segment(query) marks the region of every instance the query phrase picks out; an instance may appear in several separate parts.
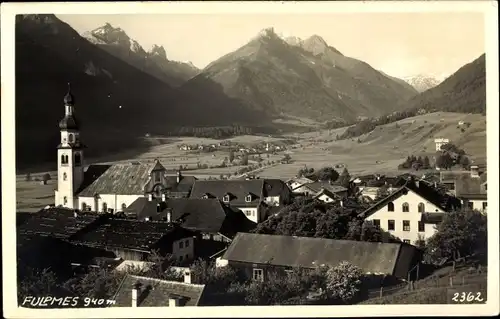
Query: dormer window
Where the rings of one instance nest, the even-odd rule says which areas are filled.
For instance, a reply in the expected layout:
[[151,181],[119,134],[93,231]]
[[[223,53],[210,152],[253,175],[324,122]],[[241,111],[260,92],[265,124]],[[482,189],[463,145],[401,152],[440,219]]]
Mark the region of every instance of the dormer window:
[[204,194],[202,197],[202,199],[208,199],[209,197],[209,195],[208,194]]
[[230,201],[230,196],[227,194],[223,196],[223,202],[227,202],[226,203]]
[[245,201],[247,202],[251,202],[252,200],[252,196],[253,195],[249,194],[245,197]]

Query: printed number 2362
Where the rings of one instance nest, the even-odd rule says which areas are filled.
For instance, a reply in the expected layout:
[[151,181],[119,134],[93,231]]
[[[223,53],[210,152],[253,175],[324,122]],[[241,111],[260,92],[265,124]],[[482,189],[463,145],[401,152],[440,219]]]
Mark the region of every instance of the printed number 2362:
[[482,297],[481,296],[481,292],[474,293],[470,292],[467,293],[463,292],[461,293],[454,293],[452,300],[456,302],[469,302],[476,301],[480,302],[484,301]]

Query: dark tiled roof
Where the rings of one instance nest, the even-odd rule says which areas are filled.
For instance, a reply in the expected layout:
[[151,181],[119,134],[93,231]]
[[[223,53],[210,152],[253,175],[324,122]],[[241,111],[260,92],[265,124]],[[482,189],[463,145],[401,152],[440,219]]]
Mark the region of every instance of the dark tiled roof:
[[32,234],[26,235],[18,233],[16,245],[17,247],[17,258],[26,265],[30,265],[32,267],[40,269],[46,268],[50,266],[65,264],[69,265],[68,254],[71,250],[72,245],[62,240],[56,238]]
[[93,182],[78,194],[80,196],[90,197],[96,194],[110,194],[133,195],[141,195],[145,193],[145,189],[144,188],[150,178],[150,172],[155,165],[155,163],[129,163],[125,164],[115,164],[110,167]]
[[100,165],[89,165],[84,173],[84,178],[82,183],[75,193],[75,194],[79,194],[81,192],[90,185],[98,178],[108,170],[111,166],[112,165],[104,165],[98,164]]
[[413,181],[407,181],[403,186],[386,197],[377,202],[366,210],[359,214],[359,216],[365,218],[374,213],[386,205],[390,202],[404,195],[409,191],[412,191],[425,199],[437,207],[445,211],[452,209],[452,206],[459,207],[460,205],[459,201],[449,196],[441,194],[432,187],[426,183],[422,182],[417,183]]
[[103,215],[98,215],[94,213],[85,213],[79,212],[77,217],[74,216],[74,210],[60,207],[52,207],[32,214],[33,216],[27,220],[21,225],[18,228],[19,233],[27,235],[34,234],[54,237],[55,238],[67,239],[79,232],[103,217]]
[[487,193],[481,185],[483,182],[480,177],[472,177],[469,175],[463,175],[456,178],[455,188],[455,192],[458,197],[465,197],[473,195],[486,195]]
[[197,179],[193,176],[187,176],[181,175],[179,184],[178,182],[177,184],[177,175],[172,175],[168,174],[165,179],[166,181],[167,187],[167,191],[174,192],[182,193],[186,193],[188,194],[191,190],[194,184]]
[[279,196],[281,195],[285,192],[289,192],[291,191],[287,184],[281,180],[279,179],[264,179],[264,197]]
[[203,299],[205,285],[191,284],[180,282],[170,281],[131,275],[127,275],[121,283],[113,299],[116,301],[114,307],[131,307],[132,297],[132,289],[135,284],[139,282],[141,290],[138,297],[138,306],[147,307],[168,307],[170,297],[180,297],[179,306],[198,306]]
[[31,212],[17,212],[16,215],[16,226],[18,227],[26,222],[29,218],[33,216],[33,213]]
[[166,238],[174,240],[194,235],[192,232],[165,222],[150,222],[127,219],[109,218],[98,225],[73,237],[72,242],[82,244],[92,247],[105,248],[115,248],[135,250],[147,252],[157,248],[158,243]]
[[426,224],[436,224],[441,223],[444,217],[444,213],[423,213],[421,216],[421,221],[425,223]]
[[323,194],[333,199],[337,199],[341,198],[340,196],[335,193],[334,193],[327,189],[322,189],[315,197],[315,198],[319,198]]
[[[238,231],[246,230],[249,226],[246,218],[241,211],[234,211],[217,199],[198,199],[188,198],[168,199],[164,202],[156,200],[149,201],[147,198],[139,198],[130,205],[124,212],[128,214],[134,215],[139,219],[143,219],[150,216],[154,220],[165,220],[167,212],[171,212],[172,221],[181,221],[182,227],[193,230],[204,232],[219,232],[227,236],[232,236]],[[158,203],[159,207],[160,212],[157,212]]]
[[347,261],[361,268],[366,272],[378,272],[392,274],[395,269],[401,244],[367,242],[304,237],[269,235],[246,233],[238,233],[223,257],[223,259],[248,263],[267,264],[292,267],[299,266],[311,268],[322,264],[335,266],[343,261]]
[[[254,179],[252,180],[210,180],[196,181],[191,192],[190,198],[202,198],[206,193],[210,197],[222,200],[225,195],[230,195],[230,205],[237,206],[256,206],[263,200],[264,180],[262,179]],[[245,197],[250,194],[252,195],[252,202],[245,202]]]

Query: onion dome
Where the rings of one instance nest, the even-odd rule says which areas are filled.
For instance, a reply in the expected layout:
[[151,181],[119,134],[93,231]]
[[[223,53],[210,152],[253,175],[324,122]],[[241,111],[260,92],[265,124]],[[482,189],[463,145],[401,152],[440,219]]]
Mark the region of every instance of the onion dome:
[[71,88],[69,82],[68,85],[68,91],[66,95],[64,97],[64,104],[67,105],[74,105],[74,97],[71,92]]
[[59,128],[63,130],[78,130],[79,126],[77,120],[73,117],[75,116],[65,116],[59,123]]

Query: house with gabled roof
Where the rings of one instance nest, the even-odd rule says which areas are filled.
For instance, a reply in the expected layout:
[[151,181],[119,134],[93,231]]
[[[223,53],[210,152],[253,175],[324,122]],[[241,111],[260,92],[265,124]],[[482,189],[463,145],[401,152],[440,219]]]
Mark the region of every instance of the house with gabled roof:
[[196,234],[173,223],[157,221],[140,221],[129,219],[110,217],[104,221],[74,235],[70,238],[72,243],[89,247],[101,249],[111,252],[117,257],[127,260],[144,261],[154,250],[163,256],[168,254],[181,263],[194,259],[194,238]]
[[461,203],[457,198],[441,193],[426,183],[418,180],[407,180],[405,184],[386,197],[378,201],[368,208],[359,214],[359,217],[372,222],[382,229],[399,238],[406,243],[413,244],[420,239],[426,240],[436,232],[435,225],[440,222],[445,214],[450,211],[461,207]]
[[183,282],[171,281],[128,274],[124,277],[112,299],[114,302],[113,307],[173,307],[196,306],[200,306],[204,305],[205,285],[194,284],[188,279]]
[[265,219],[265,206],[280,206],[290,201],[291,197],[291,190],[280,180],[256,179],[248,180],[210,180],[196,181],[191,192],[190,198],[195,199],[218,199],[231,208],[241,210],[249,220],[258,223]]
[[217,260],[218,267],[230,266],[243,271],[247,277],[256,280],[266,280],[269,271],[285,272],[296,267],[311,269],[322,266],[328,266],[335,267],[344,260],[359,267],[367,274],[395,276],[401,278],[407,278],[408,273],[419,259],[419,255],[415,247],[401,243],[387,243],[369,242],[306,237],[273,235],[248,233],[239,233],[235,238],[223,256]]
[[230,242],[237,232],[244,231],[248,231],[255,228],[256,224],[246,218],[246,217],[241,211],[232,209],[216,198],[205,199],[187,198],[166,199],[163,201],[155,199],[139,198],[125,210],[125,214],[140,220],[161,221],[169,221],[180,224],[184,228],[200,233],[201,239],[206,239],[224,242]]
[[60,142],[58,149],[57,189],[55,191],[55,205],[85,211],[89,210],[99,212],[117,212],[122,211],[129,205],[138,198],[153,195],[159,197],[163,194],[175,197],[187,197],[194,181],[194,177],[183,177],[180,172],[173,176],[169,175],[158,160],[151,162],[141,162],[121,163],[110,165],[91,165],[85,168],[84,153],[85,146],[81,143],[79,123],[76,118],[75,105],[75,99],[69,89],[64,99],[65,115],[59,124],[60,132]]

